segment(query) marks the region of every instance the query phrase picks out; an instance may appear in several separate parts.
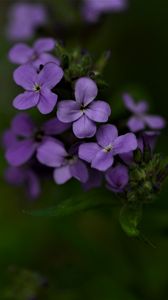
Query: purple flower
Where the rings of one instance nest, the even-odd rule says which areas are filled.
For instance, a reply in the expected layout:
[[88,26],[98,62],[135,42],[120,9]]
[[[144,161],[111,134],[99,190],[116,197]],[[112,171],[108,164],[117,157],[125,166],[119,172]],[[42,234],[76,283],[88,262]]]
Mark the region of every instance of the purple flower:
[[108,184],[107,187],[108,188],[114,192],[119,193],[124,192],[125,187],[128,185],[129,179],[128,168],[123,165],[120,164],[113,168],[110,168],[106,173],[105,177],[107,181]]
[[59,142],[56,140],[49,140],[51,141],[47,141],[41,145],[38,149],[37,154],[38,161],[47,166],[55,168],[54,173],[54,179],[57,184],[63,184],[72,178],[74,178],[80,181],[81,182],[86,182],[88,179],[88,171],[86,166],[85,163],[80,160],[75,152],[70,150],[71,151],[67,152],[63,144],[64,143]]
[[29,39],[34,35],[35,31],[38,27],[46,24],[48,18],[46,9],[45,8],[42,4],[22,3],[15,3],[11,8],[9,14],[9,22],[7,30],[7,37],[12,40],[14,41],[25,40]]
[[63,71],[57,64],[53,63],[47,63],[38,74],[36,70],[31,64],[26,64],[19,67],[15,70],[14,75],[14,79],[17,84],[22,87],[26,90],[24,93],[19,95],[14,99],[13,104],[14,107],[20,110],[25,110],[37,106],[38,110],[43,114],[47,114],[51,112],[54,108],[57,102],[57,95],[50,91],[61,81],[63,75]]
[[137,132],[141,130],[144,130],[147,125],[151,130],[159,130],[165,127],[165,121],[162,117],[153,115],[148,115],[147,113],[148,109],[148,105],[146,101],[140,101],[139,103],[135,103],[132,97],[128,94],[124,94],[123,97],[124,103],[127,109],[133,113],[135,115],[134,116],[130,118],[127,124],[129,129],[133,132]]
[[35,199],[39,197],[41,192],[41,188],[38,176],[37,175],[31,168],[27,167],[15,167],[9,166],[6,170],[4,175],[7,182],[12,185],[17,186],[19,187],[24,185],[26,189],[26,191],[28,195],[31,199]]
[[98,89],[95,82],[89,78],[85,77],[78,79],[75,86],[75,100],[67,100],[61,101],[58,105],[57,117],[61,121],[67,123],[73,122],[73,131],[76,137],[81,138],[89,138],[94,136],[96,132],[96,122],[107,122],[111,112],[110,106],[106,102],[98,100],[94,101],[98,93]]
[[33,64],[38,69],[40,65],[44,65],[49,62],[53,62],[59,65],[59,60],[52,55],[48,53],[47,53],[55,48],[56,42],[54,39],[50,38],[42,38],[37,40],[34,44],[32,48],[28,46],[29,45],[23,43],[19,43],[12,47],[12,48],[9,53],[9,59],[12,63],[19,64],[24,64],[29,62]]
[[90,163],[91,163],[91,167],[101,171],[105,171],[113,165],[114,160],[114,156],[118,154],[126,153],[130,151],[135,150],[137,147],[137,141],[135,135],[132,133],[128,133],[124,135],[120,136],[118,136],[118,132],[117,128],[113,125],[108,124],[106,125],[102,125],[98,130],[96,135],[97,141],[97,143],[85,143],[79,146],[79,157],[84,160]]
[[99,18],[102,13],[107,13],[111,11],[116,12],[121,11],[127,7],[127,0],[105,0],[101,1],[95,0],[84,0],[83,10],[83,14],[86,21],[90,22],[94,22],[98,21]]
[[14,118],[11,125],[11,128],[4,133],[3,139],[3,143],[5,150],[5,156],[9,164],[13,166],[20,166],[30,160],[35,153],[39,146],[44,140],[49,139],[53,136],[59,134],[63,132],[67,129],[67,124],[63,124],[55,118],[48,121],[43,124],[40,129],[36,128],[30,117],[25,113],[21,113]]

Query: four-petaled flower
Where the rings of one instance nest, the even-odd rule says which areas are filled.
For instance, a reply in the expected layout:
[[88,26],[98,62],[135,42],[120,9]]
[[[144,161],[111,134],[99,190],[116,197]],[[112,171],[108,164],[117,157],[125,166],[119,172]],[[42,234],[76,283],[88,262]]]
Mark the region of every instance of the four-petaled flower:
[[17,41],[26,40],[30,38],[34,35],[35,31],[38,27],[43,25],[47,23],[48,17],[46,8],[42,4],[30,3],[15,3],[15,4],[11,6],[9,13],[9,22],[7,30],[7,37],[13,41]]
[[114,192],[119,193],[124,192],[125,187],[128,185],[129,179],[128,168],[123,165],[120,164],[113,168],[110,168],[106,173],[105,177],[108,184],[107,183],[107,188],[113,191]]
[[76,101],[72,100],[67,100],[61,101],[58,105],[57,117],[61,121],[67,123],[73,122],[73,131],[76,137],[81,138],[89,138],[94,136],[96,132],[96,122],[104,123],[108,121],[111,111],[109,104],[104,101],[96,100],[94,101],[98,93],[98,89],[96,83],[88,77],[83,77],[76,81],[75,90],[75,97]]
[[38,69],[40,65],[44,65],[49,62],[53,62],[59,65],[59,61],[56,57],[46,52],[53,50],[56,44],[55,40],[51,38],[42,38],[37,40],[34,44],[32,48],[28,46],[29,45],[23,43],[19,43],[12,47],[9,53],[9,60],[13,63],[20,64],[31,63]]
[[145,129],[146,125],[151,129],[154,130],[159,130],[165,127],[165,121],[162,117],[153,115],[148,115],[147,113],[148,109],[148,105],[146,101],[140,101],[139,103],[135,103],[132,97],[128,94],[124,94],[123,96],[123,100],[126,107],[126,108],[134,114],[134,116],[129,119],[127,124],[129,129],[133,132],[137,132]]
[[62,124],[59,120],[55,118],[48,121],[43,124],[40,129],[36,128],[29,115],[25,113],[21,113],[14,118],[11,125],[11,128],[4,133],[3,138],[3,142],[5,150],[5,156],[9,164],[13,166],[20,166],[27,162],[35,153],[38,148],[46,139],[50,139],[54,136],[63,132],[67,129],[67,124]]
[[98,130],[96,135],[97,141],[97,143],[91,142],[93,143],[85,143],[79,146],[79,157],[84,160],[90,163],[91,163],[91,167],[101,171],[105,171],[113,165],[115,155],[129,152],[135,150],[137,147],[137,140],[134,134],[132,133],[128,133],[124,135],[120,136],[118,136],[118,132],[117,128],[113,125],[108,124],[106,125],[102,125]]
[[13,104],[14,107],[20,110],[25,110],[37,106],[38,110],[43,114],[47,114],[51,112],[54,108],[57,102],[57,95],[51,91],[61,80],[63,76],[63,71],[57,64],[53,63],[47,63],[39,73],[36,70],[31,64],[26,64],[19,67],[15,70],[14,75],[14,79],[17,84],[22,87],[26,90],[24,93],[19,95],[14,99]]
[[38,161],[47,166],[55,168],[54,173],[54,179],[57,184],[63,184],[72,178],[74,178],[84,183],[88,180],[88,171],[86,166],[84,162],[79,159],[77,154],[72,147],[68,153],[66,150],[64,146],[60,141],[56,140],[49,140],[51,141],[47,141],[41,145],[38,149],[37,154]]

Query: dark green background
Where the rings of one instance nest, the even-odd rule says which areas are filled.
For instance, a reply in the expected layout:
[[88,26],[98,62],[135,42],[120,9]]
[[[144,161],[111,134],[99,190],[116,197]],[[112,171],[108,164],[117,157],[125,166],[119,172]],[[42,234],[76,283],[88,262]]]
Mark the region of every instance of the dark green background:
[[[146,299],[155,300],[166,299],[168,294],[168,185],[166,185],[155,203],[145,208],[141,227],[143,232],[152,242],[156,246],[154,248],[138,240],[128,238],[121,230],[117,219],[119,211],[115,209],[111,211],[88,212],[58,219],[46,217],[32,217],[24,214],[23,210],[42,208],[53,206],[57,201],[76,194],[80,191],[78,184],[68,184],[59,188],[53,184],[47,183],[43,188],[43,196],[35,203],[31,203],[25,198],[23,190],[12,188],[4,182],[3,174],[6,163],[1,149],[0,157],[0,295],[4,294],[3,289],[10,284],[6,277],[6,272],[9,267],[14,265],[22,269],[28,269],[37,271],[49,278],[51,288],[45,299],[72,300],[78,299],[123,300],[131,300]],[[68,45],[80,45],[89,49],[96,56],[105,50],[111,49],[112,55],[105,72],[105,77],[110,86],[107,95],[111,102],[112,112],[115,116],[122,110],[121,93],[126,90],[132,91],[136,96],[146,97],[150,102],[152,112],[160,114],[168,119],[168,85],[167,81],[168,59],[168,2],[164,0],[132,0],[126,13],[112,14],[106,18],[102,19],[102,23],[92,28],[83,28],[76,15],[68,6],[68,1],[46,0],[45,2],[51,6],[56,20],[68,25],[62,38],[66,40]],[[12,80],[12,74],[13,68],[7,60],[7,52],[11,45],[6,41],[4,33],[7,7],[10,2],[1,0],[0,5],[0,126],[1,133],[9,124],[12,116],[16,113],[11,104],[18,90]],[[166,128],[160,138],[158,148],[164,155],[168,154],[168,132]],[[85,197],[92,197],[92,193],[88,193]]]

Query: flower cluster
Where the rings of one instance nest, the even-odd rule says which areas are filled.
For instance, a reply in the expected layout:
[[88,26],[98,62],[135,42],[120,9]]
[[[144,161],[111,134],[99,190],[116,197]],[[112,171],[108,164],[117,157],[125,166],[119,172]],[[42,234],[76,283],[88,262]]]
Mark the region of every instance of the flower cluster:
[[[3,134],[3,143],[6,159],[9,165],[5,173],[5,177],[9,183],[19,186],[25,184],[28,194],[33,198],[39,196],[41,190],[40,183],[40,178],[53,173],[54,180],[58,185],[63,184],[73,178],[79,181],[85,190],[101,186],[105,179],[107,188],[115,193],[123,194],[130,191],[130,183],[131,169],[135,162],[135,155],[139,150],[142,154],[147,149],[153,150],[156,138],[160,131],[165,125],[164,118],[147,114],[148,105],[144,100],[136,104],[129,94],[123,94],[123,101],[126,108],[134,114],[128,121],[127,125],[130,131],[123,127],[120,135],[119,130],[113,122],[111,107],[107,101],[101,100],[97,83],[87,75],[76,79],[66,86],[65,70],[61,60],[49,52],[57,48],[58,44],[53,38],[39,38],[32,47],[22,43],[17,44],[9,51],[9,59],[12,63],[19,64],[13,75],[15,83],[24,89],[24,92],[15,97],[12,105],[19,110],[26,110],[36,107],[41,114],[46,116],[47,120],[40,125],[35,125],[32,119],[28,113],[22,112],[15,116],[11,123],[11,127]],[[63,86],[65,86],[69,96],[64,97]]]

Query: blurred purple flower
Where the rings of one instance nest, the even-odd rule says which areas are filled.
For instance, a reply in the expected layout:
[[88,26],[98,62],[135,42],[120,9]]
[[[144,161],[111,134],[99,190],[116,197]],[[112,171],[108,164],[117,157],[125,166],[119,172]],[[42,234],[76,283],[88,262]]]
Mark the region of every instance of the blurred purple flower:
[[82,9],[83,15],[86,21],[90,22],[94,22],[98,21],[99,18],[102,13],[117,12],[126,9],[127,5],[127,0],[105,0],[101,1],[95,0],[84,0],[84,3]]
[[30,199],[35,199],[39,197],[41,192],[41,188],[39,179],[36,173],[30,168],[26,166],[27,167],[15,167],[9,166],[6,170],[4,175],[7,182],[12,185],[17,186],[25,186],[27,193],[28,197],[32,198]]
[[55,168],[54,173],[54,179],[57,184],[63,184],[72,178],[74,178],[84,183],[88,180],[88,171],[86,166],[85,163],[80,160],[77,155],[73,150],[68,152],[66,150],[63,144],[63,143],[60,142],[56,140],[45,141],[38,149],[37,154],[38,161],[47,166]]
[[48,121],[43,124],[40,129],[36,128],[29,115],[25,113],[21,113],[14,118],[11,125],[11,128],[4,133],[3,138],[3,143],[5,150],[5,156],[9,164],[13,166],[20,166],[27,162],[35,153],[39,146],[44,140],[49,139],[53,136],[59,134],[63,132],[67,129],[67,124],[62,124],[59,120],[55,118]]
[[89,171],[89,176],[88,180],[84,183],[82,185],[85,191],[91,190],[91,189],[95,188],[99,188],[101,186],[103,179],[102,172],[97,171],[99,170],[93,169],[90,168]]
[[12,47],[10,51],[9,52],[9,59],[12,63],[19,64],[24,64],[29,62],[33,64],[38,69],[40,65],[44,65],[49,62],[53,62],[59,65],[60,63],[58,59],[52,55],[46,52],[52,51],[55,48],[56,44],[55,40],[51,38],[42,38],[37,40],[34,44],[32,48],[26,44],[22,43],[19,43]]
[[126,107],[126,108],[134,114],[134,116],[130,118],[127,124],[129,129],[133,132],[137,132],[145,129],[146,125],[152,130],[159,130],[165,127],[165,122],[164,118],[160,117],[161,116],[149,115],[147,113],[148,109],[148,105],[146,101],[140,101],[139,103],[135,103],[132,97],[128,94],[124,94],[123,96],[123,100]]
[[81,138],[89,138],[94,136],[96,132],[96,122],[102,123],[107,122],[110,115],[111,111],[109,104],[104,101],[96,100],[94,101],[98,93],[98,89],[96,83],[88,77],[83,77],[76,81],[75,90],[75,100],[67,100],[61,101],[58,105],[57,117],[61,121],[67,123],[73,123],[73,131],[76,137]]
[[129,152],[135,150],[137,147],[137,141],[135,135],[132,133],[128,133],[124,135],[120,136],[118,136],[118,132],[117,128],[113,125],[108,124],[106,125],[102,125],[98,130],[96,135],[97,141],[97,143],[85,143],[79,146],[79,157],[84,160],[90,163],[91,163],[91,167],[101,171],[105,171],[113,165],[115,155]]
[[105,177],[108,183],[107,188],[113,191],[114,192],[119,193],[123,192],[125,188],[128,184],[129,180],[129,176],[127,167],[124,167],[126,166],[120,164],[113,168],[110,168],[106,173]]
[[47,63],[38,74],[36,70],[31,64],[26,64],[19,67],[15,70],[14,75],[14,79],[17,84],[22,87],[26,90],[24,93],[19,95],[14,99],[13,104],[14,107],[20,110],[25,110],[37,106],[38,110],[43,114],[47,114],[51,112],[54,108],[57,102],[57,95],[50,91],[61,81],[63,75],[63,71],[57,64],[53,63]]
[[45,8],[42,4],[24,3],[15,3],[10,9],[8,17],[9,21],[7,29],[7,36],[10,40],[17,41],[21,41],[26,40],[32,38],[37,28],[46,24],[48,19],[47,12]]

